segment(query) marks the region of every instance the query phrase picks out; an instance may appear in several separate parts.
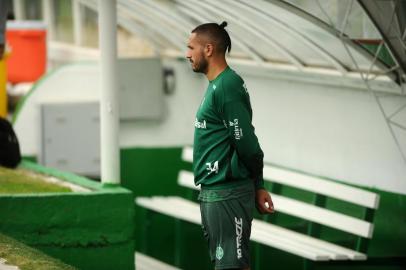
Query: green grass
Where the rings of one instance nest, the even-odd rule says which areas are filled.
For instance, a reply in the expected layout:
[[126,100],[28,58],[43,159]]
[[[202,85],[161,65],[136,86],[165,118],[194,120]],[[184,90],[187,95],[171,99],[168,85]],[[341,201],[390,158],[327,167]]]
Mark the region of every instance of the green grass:
[[77,269],[45,254],[37,250],[27,246],[15,240],[0,233],[0,257],[7,260],[7,264],[18,266],[21,270],[72,270]]
[[30,193],[38,193],[61,192],[72,192],[69,188],[52,183],[46,182],[42,176],[38,174],[22,169],[11,169],[0,167],[0,194],[7,194]]

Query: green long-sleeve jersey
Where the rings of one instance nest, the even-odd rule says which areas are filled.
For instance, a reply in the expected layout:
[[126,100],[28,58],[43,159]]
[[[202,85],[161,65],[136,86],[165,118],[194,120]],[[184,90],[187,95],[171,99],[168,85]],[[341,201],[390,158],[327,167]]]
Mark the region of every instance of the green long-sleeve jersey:
[[231,68],[227,67],[224,71],[217,76],[214,80],[210,81],[203,99],[196,114],[194,139],[193,166],[196,186],[201,184],[202,188],[220,190],[238,187],[254,181],[256,189],[263,188],[263,154],[252,124],[252,110],[249,95],[243,79]]

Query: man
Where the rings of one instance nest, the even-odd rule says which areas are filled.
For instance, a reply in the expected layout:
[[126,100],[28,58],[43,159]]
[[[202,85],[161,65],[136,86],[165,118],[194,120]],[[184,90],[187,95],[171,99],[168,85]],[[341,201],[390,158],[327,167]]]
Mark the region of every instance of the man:
[[0,0],[0,59],[2,59],[5,49],[5,27],[7,18],[8,8],[8,1]]
[[210,23],[200,25],[192,31],[188,43],[187,58],[190,62],[194,72],[204,73],[209,81],[208,87],[196,115],[195,126],[193,165],[196,185],[201,185],[201,191],[199,196],[202,220],[202,228],[209,245],[209,251],[211,259],[215,264],[215,269],[249,269],[249,241],[254,208],[256,206],[260,213],[269,214],[273,212],[273,205],[270,195],[264,188],[262,172],[263,168],[263,153],[260,147],[252,125],[252,111],[248,91],[241,77],[227,65],[225,53],[231,51],[231,40],[225,28],[228,24],[224,21],[222,24]]

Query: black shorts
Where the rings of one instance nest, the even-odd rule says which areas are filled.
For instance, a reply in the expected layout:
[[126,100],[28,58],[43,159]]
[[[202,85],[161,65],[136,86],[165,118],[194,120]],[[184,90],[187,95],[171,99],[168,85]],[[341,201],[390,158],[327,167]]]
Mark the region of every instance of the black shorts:
[[253,215],[255,207],[255,194],[249,194],[239,198],[213,202],[200,202],[201,215],[202,219],[202,227],[204,235],[208,242],[210,257],[215,264],[215,269],[246,268],[250,266],[250,259],[249,245]]

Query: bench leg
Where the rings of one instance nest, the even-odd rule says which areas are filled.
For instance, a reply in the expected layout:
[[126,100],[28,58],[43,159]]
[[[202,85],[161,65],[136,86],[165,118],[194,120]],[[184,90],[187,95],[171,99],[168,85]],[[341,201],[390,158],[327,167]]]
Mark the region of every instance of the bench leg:
[[141,231],[142,231],[141,235],[142,235],[140,240],[139,249],[143,254],[149,254],[147,253],[148,249],[148,233],[151,220],[150,218],[152,214],[152,212],[147,209],[143,208],[141,208],[140,213],[141,211],[142,220],[144,221],[143,224]]
[[182,259],[182,222],[180,219],[176,219],[175,222],[175,234],[174,253],[174,259],[175,257],[174,265],[178,267],[181,267]]
[[254,246],[255,252],[255,265],[254,265],[256,270],[262,269],[261,268],[261,262],[262,254],[261,245],[258,243],[253,244],[256,246]]
[[[357,241],[356,248],[356,250],[363,253],[367,253],[369,243],[369,239],[367,238],[359,237]],[[364,210],[364,220],[365,220],[372,223],[374,218],[375,212],[375,210],[374,209],[366,208],[368,209]]]
[[303,269],[306,270],[310,270],[314,268],[314,262],[310,260],[306,259],[304,259],[303,265]]

